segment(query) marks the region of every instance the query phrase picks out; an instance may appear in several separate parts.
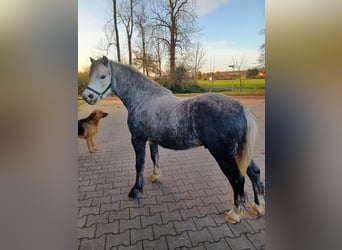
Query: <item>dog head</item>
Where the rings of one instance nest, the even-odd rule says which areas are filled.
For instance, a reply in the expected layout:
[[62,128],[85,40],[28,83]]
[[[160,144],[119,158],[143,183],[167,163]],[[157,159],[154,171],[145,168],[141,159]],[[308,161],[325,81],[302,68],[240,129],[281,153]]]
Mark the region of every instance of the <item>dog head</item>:
[[109,114],[105,112],[104,112],[101,110],[94,110],[90,115],[91,119],[96,120],[100,120],[100,119],[105,117]]

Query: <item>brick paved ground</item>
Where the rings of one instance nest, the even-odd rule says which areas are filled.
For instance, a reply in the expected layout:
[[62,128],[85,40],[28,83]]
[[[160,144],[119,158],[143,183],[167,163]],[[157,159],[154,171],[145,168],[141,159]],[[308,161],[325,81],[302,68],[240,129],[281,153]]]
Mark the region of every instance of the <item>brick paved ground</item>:
[[[145,181],[144,192],[141,198],[136,200],[129,200],[128,193],[135,182],[135,157],[130,141],[130,135],[126,124],[127,112],[124,106],[120,102],[113,100],[105,100],[94,106],[85,104],[80,107],[79,118],[85,117],[95,108],[99,108],[110,114],[102,120],[99,132],[95,138],[95,142],[100,150],[93,154],[88,153],[85,140],[78,140],[78,236],[79,249],[232,249],[263,249],[265,245],[265,216],[259,218],[248,213],[246,219],[236,225],[227,224],[224,220],[225,214],[232,206],[231,189],[227,180],[210,154],[202,147],[184,151],[176,151],[160,148],[160,164],[162,171],[162,177],[161,182],[151,183],[148,178],[152,171],[152,162],[149,156],[149,148],[147,147],[145,171],[144,177]],[[239,100],[253,110],[257,116],[259,125],[259,136],[256,147],[254,159],[262,171],[262,180],[265,181],[264,140],[264,98],[245,98]],[[253,198],[250,180],[246,179],[246,188],[249,202],[248,207]]]

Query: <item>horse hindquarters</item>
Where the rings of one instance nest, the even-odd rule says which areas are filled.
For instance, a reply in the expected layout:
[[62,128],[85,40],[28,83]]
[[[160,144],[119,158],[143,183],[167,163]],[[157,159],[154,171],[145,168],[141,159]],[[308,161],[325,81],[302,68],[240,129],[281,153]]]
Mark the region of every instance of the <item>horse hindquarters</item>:
[[222,171],[230,182],[234,192],[234,207],[231,209],[225,219],[231,223],[237,223],[243,218],[245,211],[244,205],[245,201],[244,185],[245,181],[244,175],[251,161],[257,128],[254,117],[251,112],[246,109],[240,104],[234,100],[221,98],[214,96],[217,100],[212,100],[208,103],[199,103],[196,108],[195,120],[197,124],[197,129],[200,139],[216,160]]

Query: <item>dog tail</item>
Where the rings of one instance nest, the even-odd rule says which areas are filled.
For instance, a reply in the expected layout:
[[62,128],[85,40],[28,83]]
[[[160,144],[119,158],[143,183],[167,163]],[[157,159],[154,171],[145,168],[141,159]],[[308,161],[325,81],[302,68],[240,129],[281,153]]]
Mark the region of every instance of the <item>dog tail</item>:
[[247,123],[247,129],[245,137],[245,142],[239,149],[237,159],[237,164],[241,173],[245,176],[248,167],[252,159],[254,148],[255,143],[257,135],[258,129],[255,116],[254,115],[249,109],[245,108],[244,109],[244,113]]

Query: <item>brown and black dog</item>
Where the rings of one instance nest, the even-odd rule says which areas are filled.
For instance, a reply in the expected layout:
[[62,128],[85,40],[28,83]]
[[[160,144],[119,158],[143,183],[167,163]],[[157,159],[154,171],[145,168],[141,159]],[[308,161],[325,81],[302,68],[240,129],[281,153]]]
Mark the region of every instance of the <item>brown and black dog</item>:
[[88,117],[78,120],[78,137],[86,140],[88,148],[90,153],[94,153],[97,149],[94,142],[94,137],[98,131],[98,126],[101,118],[107,117],[108,113],[106,113],[101,110],[94,110]]

